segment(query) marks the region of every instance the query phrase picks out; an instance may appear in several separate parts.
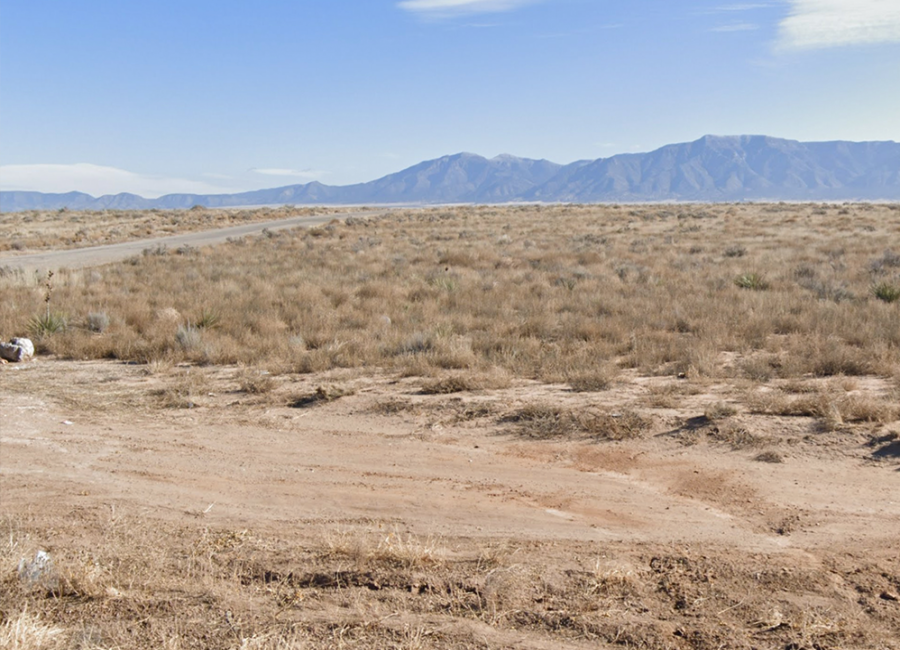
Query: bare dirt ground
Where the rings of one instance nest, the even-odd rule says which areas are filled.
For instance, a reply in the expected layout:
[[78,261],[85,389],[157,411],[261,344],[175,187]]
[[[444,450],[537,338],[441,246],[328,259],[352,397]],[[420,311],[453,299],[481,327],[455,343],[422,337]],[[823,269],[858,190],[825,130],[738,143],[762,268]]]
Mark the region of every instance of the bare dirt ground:
[[[423,395],[422,381],[348,371],[276,378],[261,395],[246,391],[246,369],[148,366],[38,359],[28,364],[0,366],[0,488],[3,535],[0,613],[10,647],[421,648],[900,648],[900,453],[898,424],[819,432],[810,418],[735,413],[728,418],[752,434],[750,442],[724,441],[707,405],[730,398],[729,386],[712,383],[680,395],[675,407],[640,407],[650,389],[681,380],[624,375],[612,390],[588,394],[516,379],[509,388],[444,395]],[[520,434],[507,416],[524,403],[635,408],[652,424],[637,439],[597,442],[583,438],[536,440]],[[42,548],[57,562],[53,587],[28,587],[17,577],[16,565]],[[14,645],[10,624],[39,626],[35,619],[22,619],[22,601],[69,645]],[[859,379],[858,391],[878,393],[885,380]]]

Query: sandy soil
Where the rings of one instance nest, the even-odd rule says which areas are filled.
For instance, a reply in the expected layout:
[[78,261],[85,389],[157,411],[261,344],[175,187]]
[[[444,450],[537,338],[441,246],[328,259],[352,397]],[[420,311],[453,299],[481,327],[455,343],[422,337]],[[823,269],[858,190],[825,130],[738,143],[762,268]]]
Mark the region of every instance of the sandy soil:
[[[38,359],[28,364],[0,366],[1,514],[8,519],[37,522],[33,538],[47,547],[70,543],[73,533],[59,522],[84,519],[77,534],[92,538],[91,513],[110,512],[177,529],[249,530],[279,538],[314,528],[365,533],[387,529],[463,551],[503,541],[523,548],[522,561],[543,576],[562,571],[578,558],[617,557],[650,582],[659,578],[660,554],[727,566],[732,573],[763,566],[842,583],[833,593],[817,593],[804,582],[749,586],[729,604],[712,605],[721,616],[737,615],[739,599],[791,601],[802,611],[831,611],[836,620],[851,620],[869,636],[840,636],[831,645],[794,622],[756,642],[753,647],[900,647],[900,561],[900,465],[896,423],[878,431],[814,433],[807,419],[736,415],[767,437],[783,462],[758,462],[759,447],[736,449],[693,434],[704,405],[727,388],[710,385],[705,393],[685,396],[678,408],[654,411],[652,431],[636,440],[597,443],[587,440],[534,440],[518,437],[501,415],[528,401],[622,404],[640,395],[654,379],[633,377],[610,392],[574,395],[563,387],[519,382],[506,389],[454,395],[421,395],[421,380],[350,374],[279,377],[277,387],[263,396],[238,391],[239,369],[150,368],[113,362],[79,362]],[[466,634],[473,647],[567,647],[555,631],[500,620]],[[722,645],[706,646],[671,636],[671,646],[646,641],[644,647],[744,647],[754,621],[745,620],[746,629],[723,636]],[[326,384],[342,386],[349,395],[298,409],[288,404]],[[167,388],[190,379],[195,389],[179,408],[166,408]],[[691,623],[711,640],[723,624],[696,614]],[[678,619],[670,603],[662,613],[647,604],[656,622]],[[868,594],[846,581],[855,574],[866,574]],[[298,617],[340,617],[326,609]],[[564,641],[574,647],[590,636],[582,633]],[[591,647],[613,641],[598,632]],[[441,626],[418,618],[420,626]]]

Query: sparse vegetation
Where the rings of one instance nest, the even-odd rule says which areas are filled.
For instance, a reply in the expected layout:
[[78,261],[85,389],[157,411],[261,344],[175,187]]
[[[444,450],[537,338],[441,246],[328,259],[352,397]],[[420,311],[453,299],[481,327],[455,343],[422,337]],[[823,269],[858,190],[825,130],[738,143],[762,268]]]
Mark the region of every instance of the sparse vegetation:
[[354,394],[354,389],[335,385],[317,386],[313,393],[297,397],[291,401],[290,406],[296,408],[305,408],[310,406],[332,402],[343,397]]
[[457,373],[447,376],[423,382],[421,393],[428,395],[449,394],[454,393],[507,388],[511,384],[510,379],[505,373],[495,372],[490,374],[478,373]]
[[245,368],[239,374],[239,386],[241,391],[249,394],[260,395],[266,394],[272,391],[276,386],[276,381],[268,371],[254,368]]
[[105,312],[99,311],[101,312],[89,312],[86,321],[86,328],[92,332],[101,333],[106,331],[111,323],[109,317]]
[[769,289],[769,283],[763,276],[757,273],[746,273],[736,277],[734,281],[735,285],[743,289],[748,289],[758,291]]
[[[860,207],[859,228],[829,211],[814,215],[805,207],[776,211],[764,206],[713,206],[701,210],[640,207],[625,212],[614,206],[511,207],[479,207],[402,211],[383,217],[247,239],[182,255],[168,250],[98,270],[62,272],[54,280],[53,311],[90,324],[88,305],[102,304],[110,322],[103,337],[88,336],[95,327],[60,329],[42,345],[47,351],[74,358],[116,358],[146,363],[154,358],[220,364],[263,365],[274,374],[316,372],[336,368],[379,368],[414,375],[489,373],[498,368],[509,375],[571,385],[575,391],[603,391],[619,368],[654,374],[719,377],[729,374],[719,355],[735,352],[747,377],[760,380],[815,374],[893,374],[900,363],[900,338],[894,313],[870,289],[874,280],[891,286],[895,254],[877,247],[894,233],[894,220],[877,216],[892,206]],[[39,306],[40,294],[27,277],[11,272],[0,278],[0,294],[11,307],[0,314],[2,332],[23,332]],[[700,252],[708,246],[727,251],[738,236],[743,254],[707,255]],[[204,210],[168,215],[191,219],[205,215],[218,224],[219,212]],[[87,219],[93,215],[68,213],[67,219]],[[765,275],[746,272],[746,267],[767,269]],[[776,233],[756,244],[758,232]],[[165,313],[183,314],[174,324]],[[504,229],[515,223],[516,237]]]
[[576,409],[555,405],[536,403],[527,405],[504,417],[502,421],[514,424],[514,429],[517,434],[527,438],[546,439],[568,437],[583,437],[599,440],[622,440],[640,436],[649,428],[650,423],[646,417],[638,415],[635,411],[610,412],[593,409]]
[[[336,214],[344,210],[340,208],[283,206],[261,209],[139,210],[66,211],[36,210],[3,213],[3,218],[0,222],[0,252],[8,250],[32,253],[50,249],[79,248],[110,244],[156,236],[198,231],[262,221],[275,220],[296,216],[310,216]],[[191,255],[197,251],[188,246],[178,250],[176,254]]]
[[66,331],[68,324],[67,318],[64,314],[48,312],[31,318],[28,323],[27,330],[32,336],[39,340],[51,335],[60,333]]
[[875,297],[880,300],[887,303],[893,303],[900,299],[900,285],[896,285],[886,282],[881,282],[874,285],[872,289],[872,292]]
[[[441,207],[246,238],[213,248],[151,250],[124,263],[43,278],[0,268],[0,332],[37,334],[42,352],[70,359],[122,359],[144,365],[55,363],[104,369],[50,386],[35,378],[45,363],[3,376],[19,393],[109,420],[113,408],[160,418],[180,433],[167,441],[161,430],[76,433],[80,423],[66,420],[68,457],[104,448],[90,468],[163,491],[167,481],[186,481],[185,505],[117,511],[126,498],[79,488],[66,494],[54,519],[21,507],[0,534],[0,647],[45,648],[395,649],[591,645],[661,649],[720,647],[895,647],[898,627],[896,553],[873,537],[831,552],[819,523],[838,539],[840,509],[803,508],[755,490],[749,475],[793,481],[793,470],[821,479],[815,464],[828,456],[852,456],[854,471],[882,471],[879,481],[894,479],[900,411],[900,334],[895,307],[872,288],[897,285],[900,255],[882,248],[898,232],[894,206],[856,205],[852,221],[823,205]],[[491,529],[457,537],[424,534],[381,503],[392,489],[395,503],[422,505],[431,494],[483,508],[479,526],[503,509],[543,526],[559,520],[552,537],[493,539]],[[220,505],[197,497],[211,492],[167,468],[164,444],[208,460],[219,458],[246,433],[263,461],[242,464],[235,484],[255,496],[213,522]],[[50,592],[28,589],[16,572],[17,561],[33,556],[39,541],[50,540],[60,587]],[[122,216],[122,235],[165,226],[169,217],[209,226],[238,218],[202,208],[183,213]],[[576,492],[613,477],[627,494],[646,492],[654,508],[630,512]],[[688,530],[719,519],[748,546],[730,549]],[[67,212],[52,217],[78,223],[76,246],[94,243],[102,229],[87,222],[113,217]],[[698,545],[642,542],[657,522],[677,529]],[[265,519],[265,532],[222,524],[248,518],[260,502],[285,520]],[[410,449],[473,470],[460,478],[434,473]],[[305,493],[322,494],[322,513],[299,519],[294,499]],[[328,510],[327,494],[372,505],[361,515]],[[779,546],[764,554],[772,534],[792,535],[800,561]],[[467,512],[433,527],[451,532],[467,524]],[[358,473],[360,458],[379,452],[385,459]],[[289,211],[235,212],[247,221]],[[48,244],[18,233],[29,251]],[[799,539],[815,521],[815,542]],[[333,429],[331,417],[346,417],[350,425]],[[553,480],[529,485],[540,471]],[[624,541],[606,541],[607,527]],[[77,484],[68,474],[61,491]]]

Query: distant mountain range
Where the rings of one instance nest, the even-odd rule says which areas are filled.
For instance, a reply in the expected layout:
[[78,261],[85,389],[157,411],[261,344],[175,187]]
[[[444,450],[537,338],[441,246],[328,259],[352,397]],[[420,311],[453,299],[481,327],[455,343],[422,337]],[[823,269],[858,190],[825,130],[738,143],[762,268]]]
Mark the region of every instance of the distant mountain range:
[[69,209],[78,210],[177,208],[293,204],[411,204],[538,202],[615,202],[682,201],[713,202],[756,200],[826,201],[845,200],[900,200],[900,144],[891,141],[858,143],[842,141],[806,143],[763,136],[705,136],[691,143],[669,145],[648,153],[626,154],[565,165],[504,155],[489,159],[465,152],[424,162],[370,182],[345,186],[330,186],[317,182],[235,194],[202,195],[177,193],[150,200],[128,193],[95,197],[79,192],[61,194],[15,191],[0,192],[0,211]]

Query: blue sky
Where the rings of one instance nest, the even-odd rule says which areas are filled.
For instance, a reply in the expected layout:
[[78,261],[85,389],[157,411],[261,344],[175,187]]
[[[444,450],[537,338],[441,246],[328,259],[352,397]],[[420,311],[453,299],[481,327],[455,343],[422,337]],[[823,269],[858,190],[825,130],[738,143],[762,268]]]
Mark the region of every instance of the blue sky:
[[228,192],[316,181],[335,185],[371,180],[426,159],[465,150],[490,157],[502,152],[565,163],[693,140],[705,134],[764,134],[800,140],[900,140],[900,0],[689,0],[155,0],[151,3],[107,0],[0,0],[0,188],[48,191],[82,190],[95,195],[128,190],[149,197],[169,192]]

